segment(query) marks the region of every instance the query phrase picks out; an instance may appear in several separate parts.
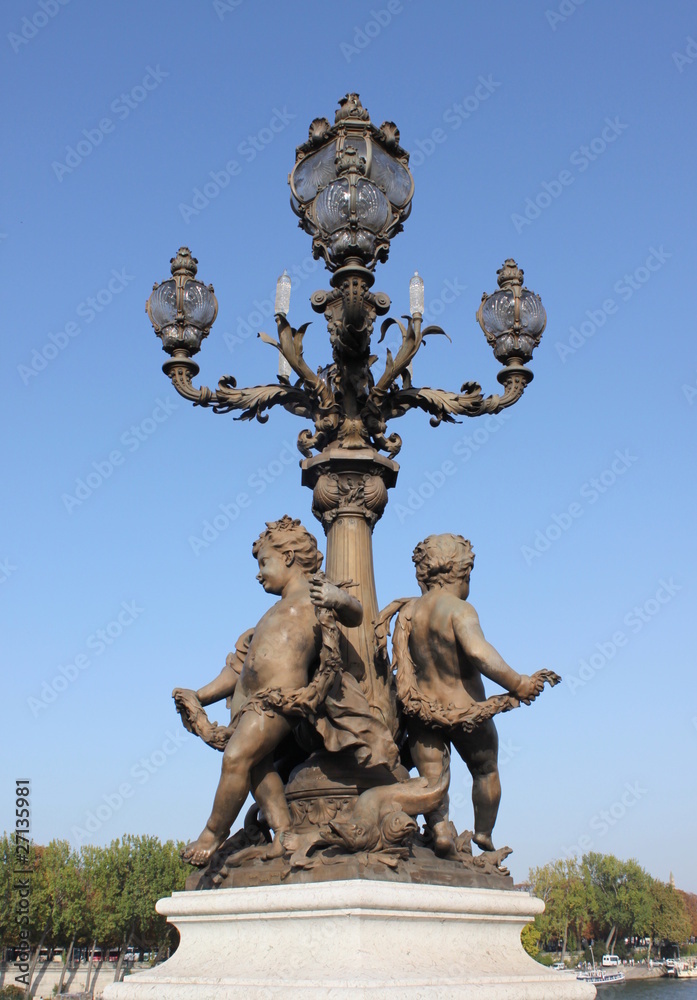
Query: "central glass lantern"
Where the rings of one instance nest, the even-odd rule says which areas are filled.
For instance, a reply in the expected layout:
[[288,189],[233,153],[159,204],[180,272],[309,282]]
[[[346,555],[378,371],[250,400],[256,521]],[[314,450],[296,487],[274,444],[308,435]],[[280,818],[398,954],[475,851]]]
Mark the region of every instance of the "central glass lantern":
[[324,257],[327,266],[331,271],[350,263],[358,263],[370,269],[388,258],[390,239],[402,229],[402,221],[409,215],[414,188],[413,178],[408,168],[409,154],[399,146],[399,132],[394,123],[386,122],[379,129],[374,126],[356,94],[350,94],[341,100],[333,128],[325,117],[312,122],[308,141],[296,150],[296,164],[289,178],[292,208],[300,218],[300,226],[313,237],[313,253],[316,258]]

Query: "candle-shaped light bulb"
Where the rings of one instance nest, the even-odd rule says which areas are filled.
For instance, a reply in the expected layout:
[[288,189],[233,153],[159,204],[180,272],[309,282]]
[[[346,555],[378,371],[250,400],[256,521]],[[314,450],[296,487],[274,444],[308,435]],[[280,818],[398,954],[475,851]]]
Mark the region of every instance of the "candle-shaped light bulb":
[[422,317],[424,312],[424,282],[416,271],[409,282],[409,301],[410,313],[412,317],[418,316]]
[[[277,281],[274,313],[287,316],[290,304],[291,284],[291,279],[285,268],[282,274]],[[279,352],[278,375],[280,379],[289,380],[292,370],[290,365],[282,353]]]
[[277,281],[275,301],[275,313],[286,316],[289,310],[291,289],[291,279],[285,268],[282,274]]

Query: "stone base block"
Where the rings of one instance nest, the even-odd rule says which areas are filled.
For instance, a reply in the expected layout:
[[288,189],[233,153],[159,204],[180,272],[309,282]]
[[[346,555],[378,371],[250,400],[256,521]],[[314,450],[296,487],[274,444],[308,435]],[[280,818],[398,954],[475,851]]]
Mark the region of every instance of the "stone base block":
[[156,905],[180,931],[181,941],[176,952],[166,963],[106,988],[104,1000],[354,1000],[469,1000],[569,1000],[595,997],[595,987],[577,981],[573,974],[551,972],[527,956],[520,942],[521,929],[543,909],[542,901],[517,891],[356,880],[176,893]]

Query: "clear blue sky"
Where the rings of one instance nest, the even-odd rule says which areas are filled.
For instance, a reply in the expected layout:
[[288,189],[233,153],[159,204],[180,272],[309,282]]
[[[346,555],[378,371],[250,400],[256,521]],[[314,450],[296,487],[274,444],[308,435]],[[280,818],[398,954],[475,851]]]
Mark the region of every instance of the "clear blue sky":
[[[102,813],[89,838],[102,844],[126,831],[186,839],[197,834],[209,812],[220,756],[183,732],[169,695],[174,685],[197,687],[215,676],[239,633],[259,619],[269,600],[255,582],[251,545],[267,519],[299,515],[323,539],[291,452],[303,423],[281,410],[263,427],[191,408],[178,398],[159,368],[165,357],[142,308],[154,281],[168,277],[169,258],[186,243],[220,299],[219,317],[199,359],[206,384],[229,372],[243,385],[274,380],[276,354],[256,339],[283,267],[295,275],[290,314],[294,326],[313,318],[306,349],[315,365],[328,358],[327,336],[307,300],[328,282],[288,206],[287,172],[314,116],[333,116],[338,97],[355,89],[377,123],[394,119],[414,160],[414,210],[376,279],[398,315],[407,310],[409,277],[417,268],[425,279],[427,319],[443,324],[454,340],[434,339],[416,362],[415,382],[453,389],[474,378],[495,392],[497,365],[473,317],[483,291],[494,291],[497,267],[513,255],[548,308],[549,324],[532,365],[536,379],[506,420],[430,428],[423,413],[403,418],[400,479],[374,538],[380,603],[416,591],[410,551],[429,532],[452,530],[471,538],[477,555],[470,594],[488,637],[517,670],[557,669],[566,681],[533,705],[501,718],[503,800],[495,840],[513,846],[513,876],[579,846],[636,858],[655,875],[697,892],[695,770],[697,719],[694,678],[696,561],[694,441],[696,425],[694,114],[697,78],[697,12],[691,3],[458,2],[254,3],[124,2],[116,4],[24,0],[3,5],[0,50],[4,156],[0,203],[0,255],[4,288],[3,515],[0,535],[3,693],[1,827],[11,828],[13,779],[32,777],[34,838],[78,838],[89,814]],[[205,547],[190,542],[242,491],[252,498]],[[452,777],[458,827],[471,825],[470,781],[459,763]],[[456,469],[436,491],[427,482],[449,461]],[[70,501],[87,476],[95,488]],[[209,204],[193,197],[208,184]]]

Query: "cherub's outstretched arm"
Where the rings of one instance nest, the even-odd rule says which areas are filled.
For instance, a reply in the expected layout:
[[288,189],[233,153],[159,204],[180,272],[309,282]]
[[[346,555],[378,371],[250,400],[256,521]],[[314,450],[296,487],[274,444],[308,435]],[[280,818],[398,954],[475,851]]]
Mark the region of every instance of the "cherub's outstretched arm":
[[480,671],[485,676],[516,696],[527,705],[540,694],[544,685],[544,679],[519,674],[508,665],[498,652],[484,637],[476,611],[472,606],[463,602],[462,607],[453,615],[453,624],[457,640],[466,655]]

